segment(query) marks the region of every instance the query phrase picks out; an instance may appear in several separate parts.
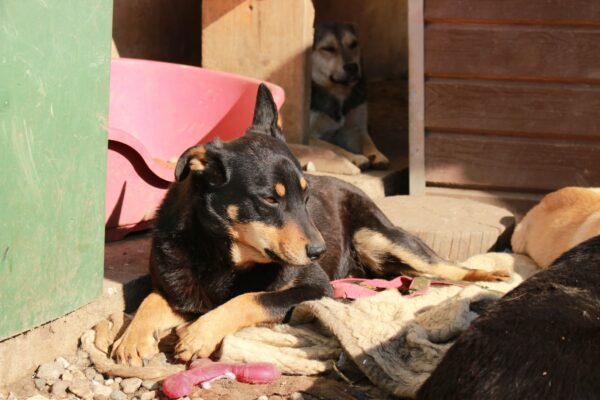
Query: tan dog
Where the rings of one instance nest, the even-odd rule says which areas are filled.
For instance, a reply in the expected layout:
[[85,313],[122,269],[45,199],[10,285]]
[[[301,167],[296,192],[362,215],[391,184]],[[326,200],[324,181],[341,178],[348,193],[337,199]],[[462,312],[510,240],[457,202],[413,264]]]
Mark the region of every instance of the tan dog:
[[600,188],[567,187],[546,195],[541,202],[531,209],[517,226],[511,240],[514,252],[529,255],[541,268],[546,268],[563,253],[590,238],[600,234]]
[[367,121],[366,84],[360,64],[360,49],[355,28],[352,24],[338,23],[322,23],[316,25],[312,56],[312,80],[310,126],[310,144],[327,148],[346,158],[362,170],[368,168],[385,169],[389,166],[389,160],[377,149],[368,132]]

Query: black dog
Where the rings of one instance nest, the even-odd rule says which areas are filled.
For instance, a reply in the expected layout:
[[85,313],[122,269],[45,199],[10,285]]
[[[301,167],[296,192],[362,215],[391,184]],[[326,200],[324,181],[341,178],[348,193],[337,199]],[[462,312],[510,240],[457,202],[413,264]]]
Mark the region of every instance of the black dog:
[[[242,138],[226,143],[216,141],[188,149],[177,162],[176,178],[158,212],[153,240],[150,266],[155,292],[145,299],[128,329],[114,347],[113,353],[119,361],[138,365],[157,351],[157,339],[161,331],[178,326],[179,342],[175,351],[181,359],[187,360],[195,356],[206,357],[212,353],[225,335],[253,324],[282,321],[294,306],[303,301],[331,295],[330,280],[351,275],[371,275],[398,274],[404,265],[416,272],[454,280],[495,280],[504,278],[506,273],[464,269],[443,260],[420,240],[392,224],[365,194],[355,187],[330,177],[304,176],[299,164],[286,145],[277,124],[277,111],[268,88],[260,85],[253,124]],[[189,318],[196,318],[193,323],[184,324]]]
[[585,242],[562,255],[550,268],[535,275],[506,295],[482,315],[453,345],[431,376],[420,389],[417,399],[600,399],[600,235]]

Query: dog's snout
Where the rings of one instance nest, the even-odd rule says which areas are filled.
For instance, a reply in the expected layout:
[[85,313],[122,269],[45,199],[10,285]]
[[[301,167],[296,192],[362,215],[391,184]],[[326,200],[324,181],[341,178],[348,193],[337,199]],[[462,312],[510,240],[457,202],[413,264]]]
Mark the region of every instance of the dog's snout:
[[354,75],[358,73],[358,70],[359,68],[357,63],[346,63],[348,64],[344,64],[344,71],[349,74]]
[[306,247],[306,253],[310,260],[314,261],[318,259],[326,250],[326,245],[323,243],[319,243],[315,244],[308,244]]

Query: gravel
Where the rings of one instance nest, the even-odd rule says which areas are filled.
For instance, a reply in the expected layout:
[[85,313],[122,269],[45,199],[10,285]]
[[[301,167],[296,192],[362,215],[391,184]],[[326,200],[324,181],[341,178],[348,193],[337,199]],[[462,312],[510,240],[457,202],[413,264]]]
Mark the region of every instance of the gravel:
[[128,398],[126,394],[123,392],[119,390],[116,390],[111,393],[110,398],[112,400],[125,400]]
[[[40,365],[33,377],[33,382],[38,393],[34,392],[32,384],[32,392],[29,396],[39,395],[54,399],[82,400],[125,400],[129,399],[144,400],[158,399],[160,386],[156,381],[150,380],[143,381],[138,378],[129,378],[111,377],[103,375],[92,367],[87,353],[80,350],[72,356],[60,357],[51,362]],[[8,398],[0,396],[0,400],[18,400],[12,393]]]
[[121,383],[120,384],[123,392],[127,394],[132,394],[136,392],[140,387],[142,383],[142,380],[138,378],[130,378],[126,379],[123,379]]
[[64,380],[60,380],[53,384],[50,391],[53,397],[60,399],[66,398],[67,396],[67,390],[69,386],[71,383],[71,381]]
[[83,399],[90,399],[93,397],[93,393],[91,389],[91,383],[87,380],[77,379],[70,384],[68,388],[70,392]]
[[65,370],[65,368],[60,363],[56,362],[50,362],[52,363],[47,363],[40,365],[37,371],[36,376],[37,378],[47,380],[54,380],[54,381],[58,380]]

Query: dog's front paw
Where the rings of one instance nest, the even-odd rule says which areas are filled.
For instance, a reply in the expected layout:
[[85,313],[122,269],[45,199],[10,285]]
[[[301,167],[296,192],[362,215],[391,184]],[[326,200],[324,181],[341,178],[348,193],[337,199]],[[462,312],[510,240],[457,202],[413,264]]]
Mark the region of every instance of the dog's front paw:
[[390,164],[389,160],[386,156],[379,152],[377,152],[366,156],[370,159],[371,168],[381,170],[388,169]]
[[370,163],[369,159],[365,156],[360,154],[353,154],[347,158],[355,165],[361,170],[365,170],[369,168],[370,167]]
[[188,361],[194,358],[207,358],[214,352],[224,337],[228,332],[224,332],[221,328],[220,321],[216,321],[211,317],[210,312],[201,317],[193,323],[183,326],[177,329],[177,333],[179,340],[175,349],[175,353],[178,358],[184,361]]
[[149,360],[159,352],[158,345],[158,341],[154,336],[152,330],[137,329],[132,323],[121,337],[113,345],[113,349],[111,355],[119,364],[128,364],[132,366],[143,366],[145,360]]
[[499,270],[487,271],[478,269],[474,269],[467,272],[463,280],[468,281],[510,281],[510,276],[509,272],[503,270]]

